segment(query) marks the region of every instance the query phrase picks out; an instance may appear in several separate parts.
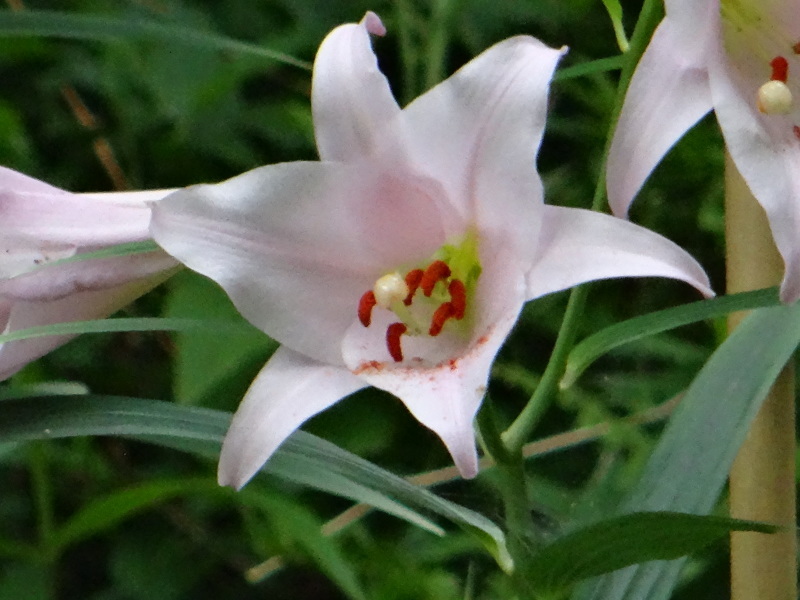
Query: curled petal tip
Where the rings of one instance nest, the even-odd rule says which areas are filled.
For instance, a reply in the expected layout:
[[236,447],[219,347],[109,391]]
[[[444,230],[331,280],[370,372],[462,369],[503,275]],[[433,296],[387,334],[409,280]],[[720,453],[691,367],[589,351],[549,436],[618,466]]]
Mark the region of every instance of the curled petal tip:
[[478,473],[478,469],[477,465],[471,465],[467,466],[459,465],[459,471],[463,479],[472,479],[476,477]]
[[467,479],[472,479],[477,476],[479,469],[477,452],[474,443],[474,439],[470,439],[462,448],[453,447],[447,443],[455,464],[462,478]]
[[240,491],[249,481],[250,477],[243,479],[240,473],[234,472],[227,468],[224,468],[221,463],[218,472],[217,483],[222,487],[229,487],[236,491]]
[[362,19],[361,23],[370,34],[382,37],[386,34],[387,31],[380,18],[377,14],[368,10]]

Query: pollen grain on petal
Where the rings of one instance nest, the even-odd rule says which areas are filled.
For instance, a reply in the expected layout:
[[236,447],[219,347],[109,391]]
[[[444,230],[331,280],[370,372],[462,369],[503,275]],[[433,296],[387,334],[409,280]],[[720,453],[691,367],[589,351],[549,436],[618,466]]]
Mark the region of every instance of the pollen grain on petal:
[[780,81],[786,83],[788,76],[788,63],[787,59],[781,56],[776,56],[770,63],[772,70],[771,80],[776,81]]
[[371,316],[372,310],[377,303],[374,292],[370,290],[363,294],[359,301],[358,310],[358,318],[364,327],[369,327],[371,323]]
[[429,330],[429,335],[433,337],[438,336],[441,332],[444,325],[448,319],[455,316],[455,308],[451,302],[445,302],[438,307],[434,313]]
[[464,283],[460,280],[454,279],[449,283],[448,290],[451,298],[450,303],[453,307],[453,318],[460,320],[464,318],[466,310],[467,299],[466,298],[466,289]]
[[420,288],[422,289],[425,296],[430,297],[437,282],[446,279],[450,276],[451,272],[450,268],[444,261],[436,260],[428,266],[423,275],[420,282]]
[[793,52],[796,54],[800,54],[800,42],[796,42],[792,47]]
[[407,326],[401,322],[397,322],[387,326],[386,337],[386,342],[390,356],[397,362],[401,362],[403,359],[401,344],[401,337],[407,330]]
[[406,306],[410,306],[412,303],[414,295],[419,286],[424,274],[423,269],[414,269],[407,274],[405,278],[406,285],[408,286],[408,294],[403,302]]

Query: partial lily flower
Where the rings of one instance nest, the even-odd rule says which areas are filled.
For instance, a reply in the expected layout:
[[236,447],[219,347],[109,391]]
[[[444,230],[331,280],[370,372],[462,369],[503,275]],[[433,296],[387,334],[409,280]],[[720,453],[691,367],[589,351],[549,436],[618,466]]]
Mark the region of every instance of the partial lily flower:
[[545,123],[549,82],[564,49],[553,49],[530,37],[513,37],[489,49],[401,111],[377,65],[369,34],[383,35],[383,24],[370,12],[360,23],[339,26],[323,41],[314,63],[312,109],[320,162],[296,162],[261,167],[219,184],[195,186],[177,192],[154,207],[151,231],[157,242],[186,265],[221,284],[245,318],[282,344],[251,385],[235,416],[223,446],[219,468],[219,483],[240,487],[254,475],[286,437],[310,417],[369,384],[396,395],[421,423],[439,435],[465,478],[478,473],[473,421],[486,390],[491,364],[527,300],[594,279],[627,276],[664,276],[684,280],[710,295],[706,274],[690,256],[666,239],[633,224],[600,213],[544,205],[542,183],[534,166]]
[[780,293],[783,302],[793,302],[800,298],[800,103],[800,0],[701,0],[665,0],[666,16],[657,29],[632,78],[611,148],[607,168],[608,193],[613,214],[626,216],[630,204],[648,176],[672,145],[713,107],[731,156],[755,197],[766,211],[775,241],[786,265]]
[[[127,304],[162,281],[178,267],[178,263],[163,251],[157,250],[124,256],[112,256],[81,259],[81,255],[99,251],[115,245],[149,240],[150,201],[159,200],[171,190],[97,194],[72,194],[7,168],[0,167],[0,333],[7,334],[31,327],[105,317]],[[72,336],[49,336],[0,343],[0,380],[8,378],[27,364],[68,341]]]

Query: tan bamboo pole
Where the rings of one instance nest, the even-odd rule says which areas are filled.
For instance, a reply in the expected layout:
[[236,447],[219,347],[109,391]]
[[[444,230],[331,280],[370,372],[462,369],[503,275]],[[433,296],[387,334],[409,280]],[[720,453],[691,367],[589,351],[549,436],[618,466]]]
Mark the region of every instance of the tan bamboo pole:
[[[764,402],[736,459],[730,474],[730,512],[732,517],[770,522],[784,526],[785,530],[774,535],[740,532],[731,535],[731,574],[732,600],[795,600],[797,596],[797,550],[796,534],[794,369],[791,364],[784,369]],[[726,155],[725,178],[726,215],[727,292],[732,293],[773,286],[780,282],[783,271],[783,262],[774,245],[765,212],[753,197],[730,157]],[[736,313],[729,317],[729,331],[733,330],[747,313]]]

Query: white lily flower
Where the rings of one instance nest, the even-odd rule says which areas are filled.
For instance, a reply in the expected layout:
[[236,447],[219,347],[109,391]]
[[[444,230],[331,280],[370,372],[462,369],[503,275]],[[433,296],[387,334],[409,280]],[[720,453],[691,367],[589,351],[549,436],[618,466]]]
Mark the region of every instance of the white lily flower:
[[707,112],[714,109],[730,154],[751,191],[767,213],[773,236],[786,266],[780,294],[784,303],[800,299],[800,0],[665,0],[666,16],[657,29],[632,78],[611,148],[607,165],[608,194],[613,213],[623,217],[647,177],[674,143]]
[[255,379],[234,418],[223,447],[218,473],[221,484],[244,486],[286,437],[310,417],[364,386],[372,385],[396,395],[419,421],[439,435],[465,478],[478,472],[473,421],[486,390],[491,364],[527,300],[597,278],[632,276],[665,276],[684,280],[710,294],[705,273],[693,259],[668,240],[633,224],[594,212],[545,205],[535,162],[545,123],[548,87],[555,67],[564,50],[551,49],[532,37],[515,37],[495,45],[401,111],[372,53],[369,33],[384,33],[379,17],[369,12],[361,23],[338,26],[321,44],[314,66],[312,104],[320,162],[297,162],[261,167],[220,184],[190,187],[155,205],[151,232],[158,243],[184,264],[221,284],[245,318],[283,344]]
[[[144,293],[165,279],[179,264],[161,250],[132,255],[78,260],[79,255],[104,249],[114,245],[149,240],[150,202],[168,194],[170,190],[97,194],[72,194],[7,168],[0,167],[0,333],[6,334],[32,327],[105,317]],[[68,341],[73,336],[50,336],[0,343],[0,380],[7,378],[29,363]]]

